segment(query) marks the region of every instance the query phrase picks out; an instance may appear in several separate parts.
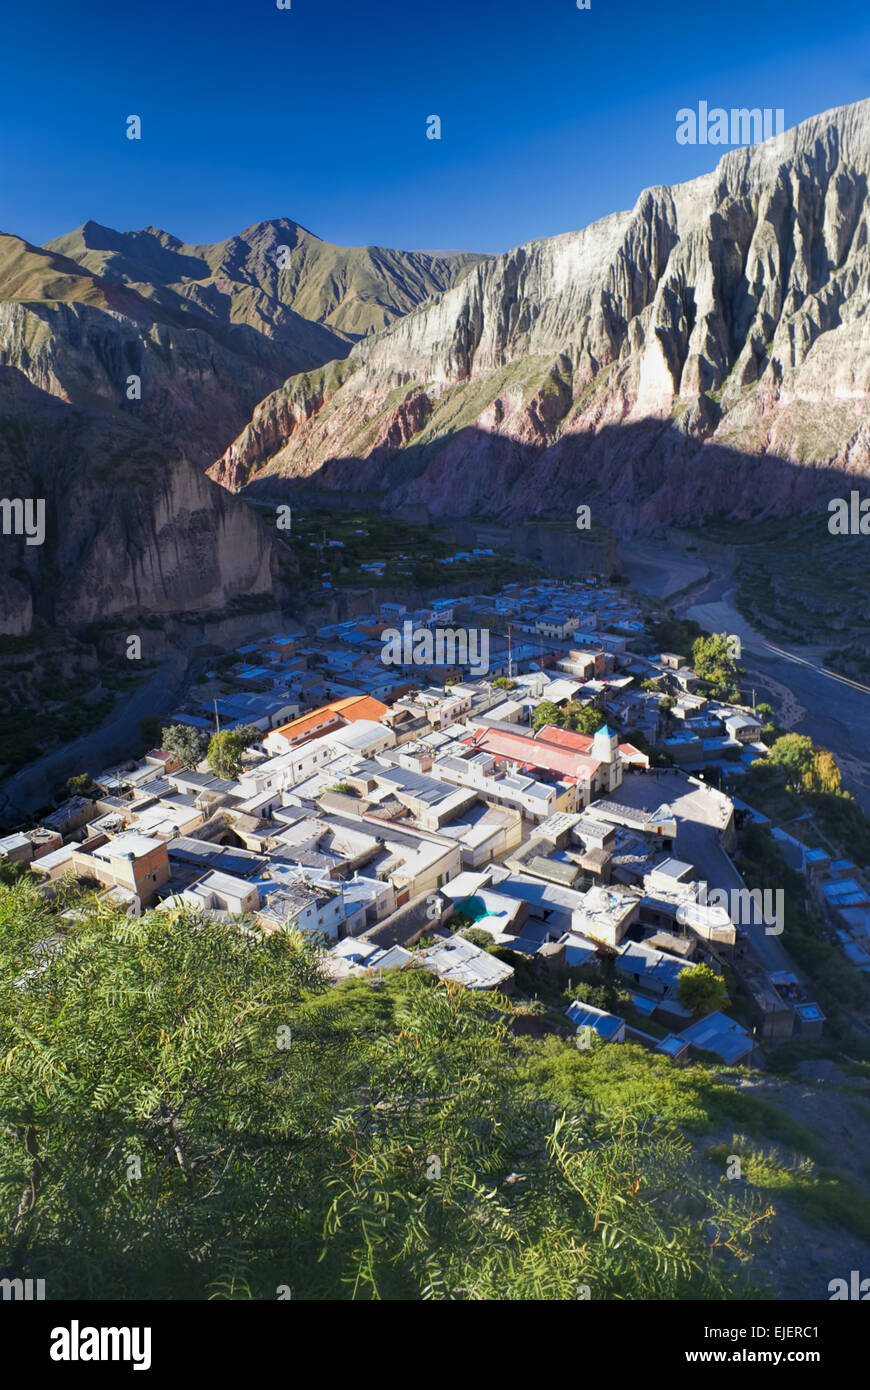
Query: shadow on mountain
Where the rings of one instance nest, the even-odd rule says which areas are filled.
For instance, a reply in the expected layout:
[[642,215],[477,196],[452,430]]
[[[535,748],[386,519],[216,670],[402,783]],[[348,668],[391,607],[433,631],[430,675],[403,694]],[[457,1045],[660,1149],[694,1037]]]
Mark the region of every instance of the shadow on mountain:
[[[203,475],[200,469],[143,423],[123,414],[83,409],[35,386],[18,369],[0,366],[0,499],[6,499],[0,536],[0,634],[17,637],[30,631],[34,617],[68,628],[106,620],[121,614],[220,611],[237,595],[272,593],[272,541],[249,510]],[[41,508],[45,529],[30,542],[15,518],[24,498]]]
[[366,457],[334,457],[305,479],[265,474],[252,480],[242,492],[248,499],[345,510],[378,509],[423,522],[459,517],[503,522],[564,521],[573,525],[579,505],[589,505],[593,524],[609,527],[619,536],[644,535],[663,524],[688,525],[714,517],[753,523],[769,518],[819,513],[819,524],[827,526],[827,502],[834,497],[847,497],[862,477],[835,467],[799,465],[771,454],[753,454],[685,432],[670,420],[647,420],[606,426],[594,434],[570,434],[548,445],[524,442],[471,427],[451,437],[400,449],[382,445]]

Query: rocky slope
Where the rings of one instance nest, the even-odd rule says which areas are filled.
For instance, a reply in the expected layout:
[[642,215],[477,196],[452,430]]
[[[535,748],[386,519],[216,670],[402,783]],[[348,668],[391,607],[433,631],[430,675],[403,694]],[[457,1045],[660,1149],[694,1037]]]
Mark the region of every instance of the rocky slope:
[[156,227],[123,234],[89,221],[74,232],[46,244],[46,249],[62,254],[110,282],[120,282],[177,309],[192,309],[225,323],[244,324],[279,342],[300,343],[300,324],[306,322],[314,335],[320,362],[343,354],[347,347],[323,353],[324,343],[349,343],[386,325],[452,284],[482,257],[463,253],[441,255],[373,247],[350,248],[329,244],[289,219],[279,218],[256,224],[224,242],[190,246]]
[[630,212],[617,213],[579,232],[530,243],[473,268],[460,283],[355,348],[345,360],[290,379],[258,406],[249,424],[209,472],[225,486],[278,493],[289,479],[330,490],[380,496],[385,505],[425,504],[433,515],[477,514],[517,519],[592,504],[595,519],[627,532],[725,510],[738,518],[805,507],[848,473],[866,475],[870,462],[867,404],[870,387],[870,204],[870,101],[823,114],[762,145],[729,151],[712,173],[680,186],[648,188]]
[[[14,236],[0,234],[0,364],[17,367],[37,386],[75,404],[112,413],[125,412],[153,426],[174,445],[205,466],[242,425],[259,398],[287,373],[312,368],[347,350],[347,343],[329,330],[294,314],[279,342],[247,324],[225,322],[194,309],[178,296],[148,297],[135,288],[102,277],[62,255],[35,247]],[[140,399],[129,402],[127,381],[131,373],[140,377]]]
[[[14,535],[0,537],[0,634],[25,635],[36,614],[50,622],[74,625],[121,613],[217,610],[235,596],[264,593],[271,587],[271,543],[247,507],[204,477],[202,471],[241,429],[259,400],[289,374],[315,368],[348,352],[354,334],[316,319],[357,322],[361,329],[388,321],[456,278],[468,258],[440,258],[422,254],[332,249],[287,221],[265,223],[215,247],[188,247],[156,229],[122,235],[92,223],[48,248],[35,247],[15,236],[0,234],[0,485],[4,498],[43,498],[50,521],[50,541],[34,547]],[[279,247],[293,243],[287,270],[277,270]]]
[[39,499],[45,501],[45,539],[31,546],[23,535],[0,537],[0,634],[23,635],[30,630],[34,616],[67,630],[82,624],[125,614],[220,610],[238,594],[266,594],[272,587],[271,544],[248,508],[209,482],[194,464],[156,439],[141,422],[79,409],[32,385],[19,370],[0,366],[0,496]]

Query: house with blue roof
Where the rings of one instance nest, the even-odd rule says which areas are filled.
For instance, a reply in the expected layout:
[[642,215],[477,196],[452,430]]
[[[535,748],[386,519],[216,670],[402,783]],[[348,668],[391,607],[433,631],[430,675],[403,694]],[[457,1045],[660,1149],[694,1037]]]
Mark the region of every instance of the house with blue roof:
[[628,941],[623,946],[615,962],[616,971],[642,992],[659,1000],[676,998],[680,977],[685,970],[692,969],[691,964],[677,957],[633,941]]
[[717,1054],[726,1065],[750,1065],[755,1045],[754,1039],[739,1023],[717,1010],[695,1024],[684,1029],[680,1036],[694,1048]]
[[625,1038],[625,1021],[621,1017],[579,1001],[574,1001],[565,1011],[579,1033],[585,1028],[593,1029],[605,1042],[623,1042]]

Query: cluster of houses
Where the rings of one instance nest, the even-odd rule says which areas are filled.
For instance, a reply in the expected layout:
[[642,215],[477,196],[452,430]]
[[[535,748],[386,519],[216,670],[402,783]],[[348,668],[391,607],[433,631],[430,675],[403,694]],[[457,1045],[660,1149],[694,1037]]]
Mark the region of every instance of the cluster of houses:
[[821,848],[803,850],[804,863],[803,867],[813,896],[837,935],[845,957],[853,967],[864,973],[870,973],[870,895],[864,885],[864,876],[855,864],[845,859],[834,859]]
[[[412,615],[396,604],[314,633],[286,632],[239,648],[232,673],[203,701],[175,712],[170,721],[210,730],[253,724],[261,734],[232,779],[215,776],[204,763],[189,769],[162,749],[94,776],[90,795],[70,798],[38,826],[0,839],[0,856],[33,866],[49,895],[68,874],[92,884],[130,914],[189,906],[221,918],[250,914],[268,931],[293,928],[322,937],[333,978],[395,967],[422,968],[470,988],[512,991],[518,959],[535,972],[559,973],[608,960],[632,999],[632,1022],[586,1005],[571,1005],[566,1026],[616,1042],[629,1039],[677,1059],[698,1048],[734,1064],[751,1058],[757,1038],[733,1019],[715,1013],[698,1023],[679,1000],[680,977],[701,960],[720,972],[735,956],[739,936],[726,908],[709,905],[695,866],[675,858],[676,819],[668,803],[638,810],[619,801],[624,779],[647,776],[649,755],[613,727],[642,729],[656,695],[637,689],[637,675],[671,670],[683,686],[672,715],[709,763],[712,742],[752,748],[759,724],[697,696],[684,661],[667,653],[652,658],[633,655],[629,645],[642,626],[636,609],[614,592],[597,586],[543,583],[437,603]],[[488,622],[494,634],[490,672],[473,680],[465,669],[388,670],[375,655],[384,629],[408,618],[415,624]],[[590,735],[534,719],[543,701],[557,708],[593,704],[607,722]],[[812,1033],[816,1020],[797,1012],[806,1003],[780,981],[793,1030]],[[498,955],[457,933],[471,922],[489,933]],[[869,906],[850,902],[844,885],[839,911]]]

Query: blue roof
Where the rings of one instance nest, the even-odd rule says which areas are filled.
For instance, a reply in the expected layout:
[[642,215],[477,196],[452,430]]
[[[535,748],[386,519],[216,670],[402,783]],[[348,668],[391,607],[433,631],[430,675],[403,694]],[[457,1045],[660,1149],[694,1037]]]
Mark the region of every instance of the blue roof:
[[658,1001],[636,994],[632,993],[631,998],[634,1005],[641,1014],[645,1016],[651,1015],[658,1006]]
[[680,976],[689,966],[687,962],[679,958],[640,943],[629,940],[623,944],[615,963],[617,971],[634,974],[645,984],[652,980],[659,982],[666,988],[675,988],[678,984]]
[[184,724],[201,729],[212,729],[214,721],[196,716],[183,713],[177,713],[170,716],[172,723]]
[[844,879],[826,883],[822,885],[822,893],[829,902],[838,905],[858,905],[867,903],[868,895],[854,879]]
[[575,1001],[566,1009],[566,1013],[578,1029],[585,1027],[591,1027],[602,1037],[607,1040],[615,1036],[624,1025],[624,1020],[617,1016],[596,1008],[587,1004]]
[[744,1057],[754,1046],[752,1037],[736,1021],[717,1011],[683,1030],[681,1038],[697,1047],[716,1053],[727,1064],[733,1063]]

